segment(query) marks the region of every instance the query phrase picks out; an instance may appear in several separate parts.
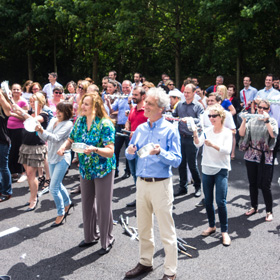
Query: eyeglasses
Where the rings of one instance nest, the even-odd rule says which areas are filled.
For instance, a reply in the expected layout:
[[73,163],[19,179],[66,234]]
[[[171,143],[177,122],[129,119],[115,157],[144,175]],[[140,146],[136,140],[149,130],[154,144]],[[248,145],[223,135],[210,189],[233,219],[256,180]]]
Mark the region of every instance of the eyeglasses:
[[168,84],[168,86],[174,86],[174,84]]
[[260,106],[258,106],[258,109],[269,110],[269,108]]
[[83,87],[82,86],[78,86],[79,89],[83,90]]
[[211,115],[209,113],[208,117],[211,118],[215,118],[219,116],[219,114],[215,114]]
[[57,92],[57,91],[53,93],[58,94],[60,94],[61,96],[62,92]]

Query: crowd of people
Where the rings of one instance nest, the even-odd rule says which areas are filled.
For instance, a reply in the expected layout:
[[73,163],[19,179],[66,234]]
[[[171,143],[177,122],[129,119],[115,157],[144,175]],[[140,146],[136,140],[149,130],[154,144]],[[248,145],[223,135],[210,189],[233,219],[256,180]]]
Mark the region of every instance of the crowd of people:
[[[154,239],[153,234],[153,214],[157,218],[162,242],[165,252],[164,275],[162,279],[175,279],[177,267],[177,242],[175,226],[172,215],[173,203],[174,198],[185,195],[189,192],[189,186],[193,184],[195,197],[200,197],[203,192],[209,227],[202,232],[202,236],[206,237],[216,232],[214,197],[214,188],[222,236],[222,245],[231,246],[231,239],[228,233],[227,204],[228,173],[231,169],[231,160],[235,160],[235,150],[237,145],[243,152],[248,178],[251,207],[244,215],[250,216],[258,212],[258,189],[262,191],[266,208],[265,222],[273,221],[271,185],[274,166],[277,162],[277,153],[279,146],[280,102],[279,79],[270,74],[266,76],[264,89],[258,90],[251,86],[251,78],[247,76],[243,79],[244,87],[238,95],[234,84],[225,85],[223,76],[217,76],[215,85],[202,90],[196,77],[187,77],[180,90],[176,88],[173,80],[166,74],[162,74],[162,80],[156,86],[147,80],[139,73],[134,73],[134,83],[128,80],[117,82],[117,72],[111,71],[102,80],[102,90],[97,86],[92,79],[88,78],[77,82],[71,81],[64,87],[57,82],[57,72],[48,73],[49,83],[42,87],[39,83],[28,80],[23,86],[17,83],[13,84],[8,91],[2,87],[0,91],[0,170],[1,174],[0,191],[0,202],[4,202],[12,198],[12,182],[29,182],[30,197],[26,205],[26,213],[35,210],[38,205],[40,188],[42,194],[51,192],[58,213],[51,227],[57,227],[63,225],[70,211],[74,206],[63,181],[71,164],[79,164],[80,184],[72,193],[81,193],[84,237],[78,247],[91,246],[101,241],[100,256],[109,253],[114,243],[112,205],[114,178],[120,177],[119,162],[121,148],[125,149],[126,161],[124,173],[119,179],[124,180],[132,175],[136,188],[136,199],[126,206],[136,207],[140,252],[140,259],[136,267],[126,273],[126,278],[133,278],[153,270]],[[174,190],[172,179],[172,168],[179,168],[179,188]],[[202,147],[201,175],[197,163],[198,151]]]

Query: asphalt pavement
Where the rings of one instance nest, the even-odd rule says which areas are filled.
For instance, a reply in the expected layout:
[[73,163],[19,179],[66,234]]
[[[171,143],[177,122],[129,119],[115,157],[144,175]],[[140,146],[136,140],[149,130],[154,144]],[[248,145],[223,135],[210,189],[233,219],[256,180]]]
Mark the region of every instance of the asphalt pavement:
[[[97,280],[124,279],[125,272],[133,268],[138,263],[138,240],[132,240],[125,234],[120,224],[115,225],[113,231],[115,242],[113,247],[109,254],[101,256],[97,253],[100,248],[100,243],[88,248],[79,248],[78,244],[83,240],[83,228],[80,195],[71,195],[75,207],[63,226],[55,228],[50,227],[56,216],[55,204],[50,193],[42,196],[35,211],[26,213],[24,205],[28,200],[29,195],[28,182],[13,184],[14,195],[10,200],[0,204],[0,275],[9,274],[13,280],[56,280],[60,279]],[[279,166],[275,166],[272,188],[274,205],[274,221],[265,223],[265,208],[261,193],[259,197],[259,213],[247,218],[244,214],[250,206],[247,176],[242,153],[237,151],[236,157],[232,164],[232,170],[229,175],[228,202],[229,233],[232,239],[231,247],[224,247],[221,243],[221,234],[217,216],[217,232],[209,237],[203,238],[200,233],[208,227],[205,208],[195,206],[204,197],[194,198],[194,188],[190,184],[188,194],[174,199],[174,217],[177,235],[183,239],[190,245],[198,250],[188,248],[188,252],[192,257],[179,254],[177,279],[215,280],[230,279],[250,279],[259,280],[280,279],[279,273],[280,261],[280,188],[277,182],[280,175]],[[126,204],[134,200],[135,196],[135,190],[132,177],[125,180],[118,178],[115,181],[113,200],[113,219],[118,220],[120,215],[129,216],[129,224],[136,227],[135,208],[127,208]],[[160,241],[158,227],[155,219],[154,231],[156,244],[154,257],[153,272],[135,279],[161,279],[163,275],[164,252]],[[79,184],[79,176],[77,166],[73,165],[64,181],[65,185],[69,191]],[[175,190],[178,186],[178,173],[175,169],[173,179]],[[120,175],[123,176],[124,157],[122,152]]]

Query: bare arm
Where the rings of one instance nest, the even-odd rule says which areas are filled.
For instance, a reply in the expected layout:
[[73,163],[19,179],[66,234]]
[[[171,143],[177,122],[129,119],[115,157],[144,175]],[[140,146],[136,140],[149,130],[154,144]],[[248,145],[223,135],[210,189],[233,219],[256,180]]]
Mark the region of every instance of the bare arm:
[[97,154],[103,157],[110,158],[112,158],[114,154],[114,143],[107,145],[103,148],[92,146],[88,146],[84,151],[85,154],[90,155],[92,152]]
[[0,92],[0,106],[2,107],[4,112],[6,116],[10,116],[11,114],[11,107],[9,103],[6,99],[1,91]]

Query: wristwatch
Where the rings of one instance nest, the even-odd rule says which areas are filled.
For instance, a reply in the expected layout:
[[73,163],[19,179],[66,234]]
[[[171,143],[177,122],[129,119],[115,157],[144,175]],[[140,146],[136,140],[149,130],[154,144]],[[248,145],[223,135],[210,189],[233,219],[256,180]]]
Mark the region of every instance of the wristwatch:
[[270,123],[269,119],[264,122],[265,123]]

